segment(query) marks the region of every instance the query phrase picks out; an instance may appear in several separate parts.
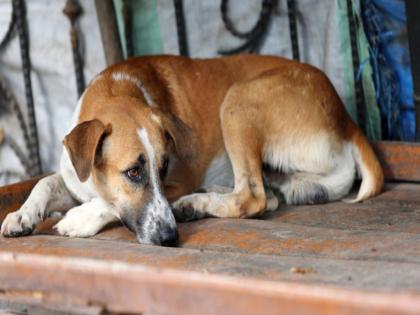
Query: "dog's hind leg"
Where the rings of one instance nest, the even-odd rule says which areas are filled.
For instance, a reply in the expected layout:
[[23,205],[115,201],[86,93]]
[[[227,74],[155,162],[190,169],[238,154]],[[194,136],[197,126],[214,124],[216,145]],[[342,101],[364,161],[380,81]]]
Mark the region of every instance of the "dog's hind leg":
[[333,163],[335,166],[331,169],[321,173],[299,172],[295,172],[287,174],[278,174],[277,176],[273,173],[266,177],[269,186],[279,190],[282,193],[287,204],[299,205],[306,204],[318,204],[341,199],[349,193],[353,183],[355,175],[355,164],[348,149],[345,145],[342,152],[336,156]]
[[232,165],[234,176],[234,188],[232,192],[223,194],[214,192],[204,193],[199,193],[185,196],[173,203],[174,213],[177,219],[195,219],[203,217],[207,215],[218,217],[228,217],[232,218],[247,217],[251,217],[263,213],[266,207],[266,197],[263,183],[262,172],[262,154],[261,150],[262,146],[261,139],[258,135],[255,116],[258,116],[258,107],[250,106],[249,107],[239,103],[242,94],[233,93],[232,97],[227,97],[221,110],[221,122],[225,148]]
[[7,215],[1,226],[1,234],[5,236],[12,237],[27,235],[31,233],[39,222],[43,221],[47,216],[49,211],[58,210],[67,210],[77,204],[66,187],[63,179],[60,173],[55,173],[40,180],[35,186],[29,196],[20,209]]
[[329,201],[329,196],[327,188],[322,184],[320,182],[321,177],[315,174],[305,173],[296,173],[284,177],[284,180],[281,182],[270,182],[271,187],[277,188],[281,192],[284,197],[286,204],[293,205],[318,204],[325,203]]

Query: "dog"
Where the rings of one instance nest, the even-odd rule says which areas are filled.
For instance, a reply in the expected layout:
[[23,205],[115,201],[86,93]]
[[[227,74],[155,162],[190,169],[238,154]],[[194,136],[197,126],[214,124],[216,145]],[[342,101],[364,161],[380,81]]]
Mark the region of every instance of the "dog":
[[[353,123],[331,83],[323,72],[312,66],[279,57],[243,55],[211,59],[192,59],[174,56],[152,56],[132,58],[108,68],[92,80],[80,99],[71,124],[71,130],[65,138],[59,172],[41,179],[18,211],[8,214],[1,227],[2,235],[10,237],[27,235],[54,210],[69,210],[55,227],[59,234],[74,237],[88,237],[96,234],[109,223],[119,220],[134,233],[140,243],[170,246],[176,244],[178,239],[176,220],[188,220],[210,216],[222,218],[245,218],[261,215],[264,211],[277,209],[278,201],[271,190],[279,189],[287,204],[312,204],[340,200],[349,193],[358,171],[363,179],[357,197],[348,202],[358,202],[381,193],[384,180],[382,169],[371,147],[359,128]],[[266,176],[262,165],[270,167],[279,176]]]

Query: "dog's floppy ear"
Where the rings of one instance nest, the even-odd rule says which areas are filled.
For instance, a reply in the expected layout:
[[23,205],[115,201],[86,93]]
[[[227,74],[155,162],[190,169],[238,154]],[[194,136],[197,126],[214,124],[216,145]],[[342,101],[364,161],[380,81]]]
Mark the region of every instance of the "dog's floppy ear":
[[95,161],[95,157],[99,142],[100,142],[104,135],[109,134],[111,130],[111,125],[105,125],[100,121],[96,119],[84,122],[77,125],[64,139],[63,143],[66,148],[79,179],[82,183],[88,179],[93,167]]
[[179,157],[183,160],[188,162],[192,162],[195,158],[196,154],[196,143],[197,141],[195,133],[192,128],[188,126],[180,119],[173,114],[169,112],[165,112],[158,109],[153,109],[153,115],[157,115],[159,123],[173,142],[175,146],[176,151]]

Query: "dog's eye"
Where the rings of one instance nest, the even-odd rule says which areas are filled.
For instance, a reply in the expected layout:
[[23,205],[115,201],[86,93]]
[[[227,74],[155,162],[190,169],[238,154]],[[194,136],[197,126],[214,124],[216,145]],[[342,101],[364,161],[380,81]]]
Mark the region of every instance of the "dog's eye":
[[169,162],[169,158],[165,156],[163,159],[161,168],[159,172],[160,177],[162,181],[165,177],[166,177],[168,169]]
[[141,181],[142,179],[140,168],[141,167],[137,166],[135,167],[130,169],[126,171],[126,174],[128,178],[132,181],[137,183]]

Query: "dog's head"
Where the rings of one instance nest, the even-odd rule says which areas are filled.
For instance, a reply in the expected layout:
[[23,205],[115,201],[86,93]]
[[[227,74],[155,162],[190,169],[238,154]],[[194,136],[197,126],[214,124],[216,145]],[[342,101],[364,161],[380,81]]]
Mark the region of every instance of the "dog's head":
[[191,159],[194,154],[194,135],[191,129],[173,114],[164,112],[158,109],[147,107],[142,104],[134,104],[138,108],[132,109],[134,100],[114,99],[115,106],[97,116],[98,118],[80,123],[64,138],[64,143],[79,180],[83,182],[91,177],[96,190],[117,212],[121,220],[126,227],[135,233],[139,242],[144,243],[162,245],[173,245],[178,239],[176,223],[169,204],[164,195],[163,183],[168,172],[169,158],[175,153],[180,158],[186,160]]

